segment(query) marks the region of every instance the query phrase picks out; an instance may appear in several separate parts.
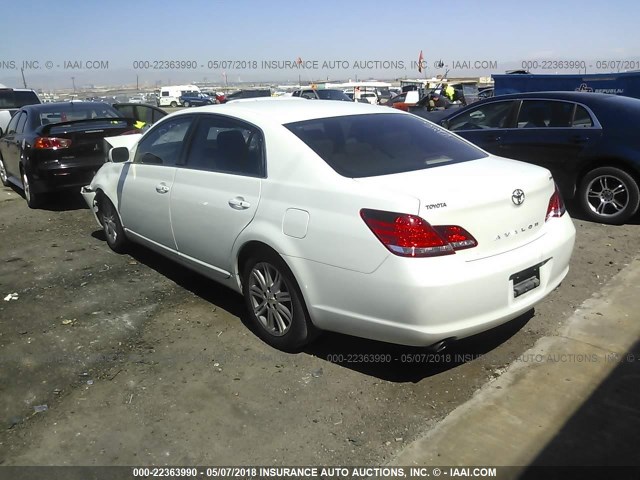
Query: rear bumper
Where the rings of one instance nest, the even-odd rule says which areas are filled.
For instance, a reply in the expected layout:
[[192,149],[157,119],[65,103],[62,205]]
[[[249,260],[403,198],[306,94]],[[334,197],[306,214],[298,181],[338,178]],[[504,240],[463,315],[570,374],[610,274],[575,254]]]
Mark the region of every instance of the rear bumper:
[[68,165],[52,163],[38,166],[32,171],[31,187],[34,192],[39,193],[50,192],[69,189],[76,189],[90,183],[93,177],[103,164],[103,162],[92,162],[80,165]]
[[[470,261],[466,261],[456,255],[425,259],[403,258],[390,255],[376,271],[368,275],[287,256],[287,261],[298,278],[311,279],[307,283],[300,285],[313,321],[319,328],[392,343],[417,346],[428,346],[445,339],[467,337],[487,330],[513,319],[529,310],[556,288],[568,273],[569,263],[575,239],[575,229],[568,214],[560,218],[551,220],[543,236],[517,249],[487,258]],[[540,285],[519,296],[515,296],[512,275],[538,264],[544,264],[539,268]]]

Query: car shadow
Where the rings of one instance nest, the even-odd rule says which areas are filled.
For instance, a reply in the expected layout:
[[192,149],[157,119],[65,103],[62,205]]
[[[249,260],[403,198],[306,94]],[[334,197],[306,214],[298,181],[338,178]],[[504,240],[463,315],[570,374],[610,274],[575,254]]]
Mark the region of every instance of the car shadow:
[[88,207],[82,196],[79,192],[62,192],[58,193],[47,194],[46,202],[39,208],[43,210],[56,211],[66,211],[88,209]]
[[319,358],[335,363],[355,371],[387,381],[400,383],[409,382],[416,383],[426,378],[439,374],[486,355],[505,342],[523,328],[533,316],[535,310],[531,309],[518,317],[502,325],[476,335],[448,343],[444,350],[437,352],[427,347],[414,347],[392,344],[327,332],[314,343],[307,347],[304,351]]
[[[127,254],[140,263],[154,270],[179,286],[235,316],[239,317],[244,321],[242,317],[246,316],[242,296],[230,289],[217,283],[210,279],[184,266],[145,247],[135,244],[129,244]],[[91,235],[98,240],[106,242],[103,230],[95,230]]]
[[[66,211],[88,209],[88,207],[81,194],[75,191],[61,191],[63,192],[46,193],[43,199],[42,204],[37,207],[38,210],[53,211]],[[23,190],[14,185],[10,185],[14,192],[24,199],[24,194]]]
[[[378,379],[399,383],[410,382],[417,383],[425,378],[439,374],[486,355],[520,331],[533,316],[535,310],[531,309],[513,320],[488,331],[448,344],[445,350],[436,352],[426,347],[413,347],[398,345],[330,332],[323,332],[315,342],[300,350],[297,354],[307,354]],[[143,246],[131,244],[127,253],[138,262],[147,266],[193,294],[239,318],[243,325],[257,337],[256,326],[249,320],[248,313],[241,295]],[[98,230],[91,233],[94,238],[105,241],[103,230]]]

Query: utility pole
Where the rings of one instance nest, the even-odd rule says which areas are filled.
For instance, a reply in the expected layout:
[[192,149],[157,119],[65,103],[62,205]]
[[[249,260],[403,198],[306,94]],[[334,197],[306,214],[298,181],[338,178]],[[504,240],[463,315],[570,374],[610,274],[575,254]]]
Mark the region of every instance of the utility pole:
[[75,95],[76,90],[75,79],[76,78],[72,76],[71,78],[73,87],[73,91]]
[[23,81],[24,88],[27,88],[27,85],[24,73],[24,68],[21,68],[22,79]]
[[140,76],[136,75],[136,91],[139,91],[139,77]]

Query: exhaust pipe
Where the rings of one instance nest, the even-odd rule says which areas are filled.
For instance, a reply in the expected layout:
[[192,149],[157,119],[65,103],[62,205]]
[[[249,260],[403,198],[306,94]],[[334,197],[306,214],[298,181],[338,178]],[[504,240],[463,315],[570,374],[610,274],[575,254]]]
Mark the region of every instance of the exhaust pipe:
[[429,350],[433,353],[440,353],[446,349],[455,339],[456,338],[452,337],[440,341],[428,347]]

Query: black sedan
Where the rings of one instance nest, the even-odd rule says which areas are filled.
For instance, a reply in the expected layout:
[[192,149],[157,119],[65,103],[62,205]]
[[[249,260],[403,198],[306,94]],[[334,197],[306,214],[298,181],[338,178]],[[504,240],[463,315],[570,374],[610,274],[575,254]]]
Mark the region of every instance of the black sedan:
[[0,139],[0,179],[5,187],[11,183],[22,189],[28,204],[32,208],[36,208],[42,204],[45,193],[71,188],[78,188],[88,183],[96,172],[105,161],[104,138],[130,132],[137,132],[134,118],[126,118],[111,106],[101,102],[65,102],[25,106],[14,115],[8,125],[7,131]]
[[600,223],[617,224],[626,222],[637,212],[640,204],[640,136],[637,129],[640,124],[640,99],[604,94],[577,92],[534,92],[494,97],[454,111],[443,119],[431,119],[493,154],[528,162],[548,168],[552,173],[564,197],[575,198],[587,217]]

